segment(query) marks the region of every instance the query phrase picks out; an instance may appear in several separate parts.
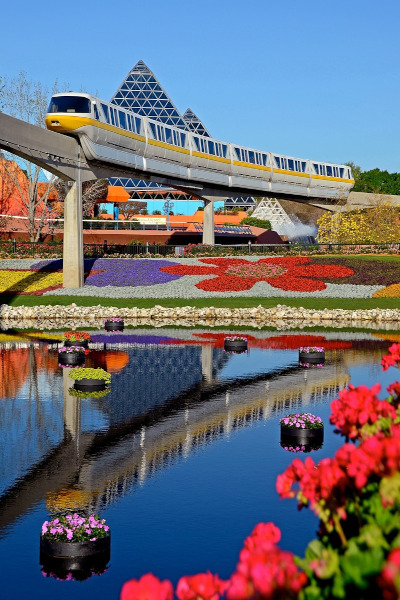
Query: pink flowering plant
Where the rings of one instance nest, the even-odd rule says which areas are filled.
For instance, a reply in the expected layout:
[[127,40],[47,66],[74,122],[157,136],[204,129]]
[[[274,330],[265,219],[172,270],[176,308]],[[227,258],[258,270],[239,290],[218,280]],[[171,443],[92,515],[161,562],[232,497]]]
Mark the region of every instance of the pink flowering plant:
[[59,353],[64,352],[62,353],[81,354],[85,354],[85,348],[81,346],[64,346],[60,348],[59,349]]
[[248,340],[248,338],[244,336],[236,335],[231,335],[233,336],[228,336],[224,338],[224,341],[231,342],[247,342]]
[[325,351],[324,347],[317,347],[308,346],[304,347],[300,347],[298,352],[310,354],[323,352]]
[[109,527],[105,524],[105,520],[100,518],[96,515],[92,514],[87,518],[76,513],[58,517],[50,521],[45,521],[42,526],[42,531],[41,536],[45,539],[62,542],[75,542],[96,541],[97,539],[109,536]]
[[123,319],[119,317],[110,317],[112,318],[108,318],[104,321],[107,323],[108,322],[123,322]]
[[306,363],[299,361],[299,366],[306,368],[323,368],[325,365],[322,363],[312,364],[314,363]]
[[310,413],[298,413],[294,414],[290,414],[280,419],[280,424],[290,429],[319,429],[323,427],[323,422],[321,418]]

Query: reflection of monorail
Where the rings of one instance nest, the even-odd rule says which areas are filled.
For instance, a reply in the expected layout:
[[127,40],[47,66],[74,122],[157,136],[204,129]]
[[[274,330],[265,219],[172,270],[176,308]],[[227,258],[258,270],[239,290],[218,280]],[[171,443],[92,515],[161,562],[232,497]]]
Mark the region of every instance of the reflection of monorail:
[[224,186],[317,197],[336,197],[340,194],[347,195],[354,183],[349,166],[330,164],[294,158],[237,146],[166,125],[103,101],[87,94],[68,93],[52,96],[45,122],[48,129],[79,136],[87,159],[123,165],[160,175]]

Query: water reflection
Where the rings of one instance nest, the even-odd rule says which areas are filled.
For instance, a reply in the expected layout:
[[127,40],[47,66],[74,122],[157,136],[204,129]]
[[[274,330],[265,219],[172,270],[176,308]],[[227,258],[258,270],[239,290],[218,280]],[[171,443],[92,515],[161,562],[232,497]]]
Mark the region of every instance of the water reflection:
[[[57,343],[13,342],[12,336],[0,346],[1,389],[0,412],[0,537],[8,534],[12,525],[38,505],[43,504],[50,516],[64,511],[75,511],[101,513],[145,485],[156,474],[181,461],[187,461],[202,448],[231,438],[237,431],[279,418],[285,412],[301,410],[315,412],[349,382],[351,374],[367,364],[369,372],[380,374],[379,360],[392,341],[389,335],[333,333],[327,334],[290,334],[265,332],[249,335],[249,352],[244,355],[228,355],[223,349],[224,332],[175,331],[137,332],[133,335],[128,330],[118,336],[95,333],[85,365],[104,368],[113,374],[111,393],[103,398],[79,398],[69,393],[72,383],[68,368],[58,368]],[[323,345],[327,351],[324,368],[306,369],[298,364],[298,347],[306,344]]]

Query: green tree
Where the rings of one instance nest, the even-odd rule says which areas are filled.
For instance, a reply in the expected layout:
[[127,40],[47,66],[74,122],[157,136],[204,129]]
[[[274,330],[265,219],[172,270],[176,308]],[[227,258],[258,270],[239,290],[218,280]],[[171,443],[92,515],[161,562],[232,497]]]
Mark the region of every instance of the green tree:
[[271,224],[269,220],[260,219],[255,217],[246,217],[241,220],[240,224],[271,230],[272,228]]

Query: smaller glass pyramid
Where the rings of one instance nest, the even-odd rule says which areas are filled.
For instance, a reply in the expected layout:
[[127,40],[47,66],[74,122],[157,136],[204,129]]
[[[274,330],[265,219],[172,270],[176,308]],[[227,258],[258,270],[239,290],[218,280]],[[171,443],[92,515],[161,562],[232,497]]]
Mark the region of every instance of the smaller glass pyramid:
[[200,135],[210,137],[209,133],[204,125],[193,111],[189,107],[183,116],[187,129],[191,131]]

